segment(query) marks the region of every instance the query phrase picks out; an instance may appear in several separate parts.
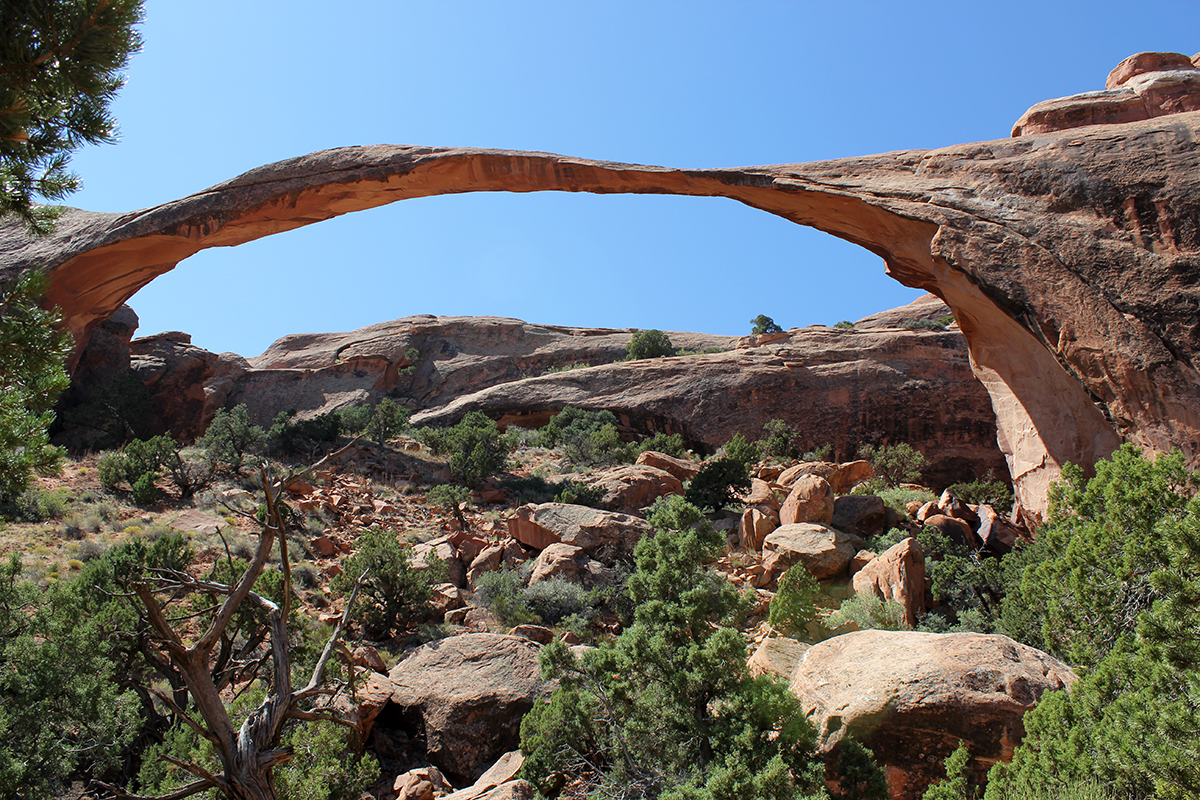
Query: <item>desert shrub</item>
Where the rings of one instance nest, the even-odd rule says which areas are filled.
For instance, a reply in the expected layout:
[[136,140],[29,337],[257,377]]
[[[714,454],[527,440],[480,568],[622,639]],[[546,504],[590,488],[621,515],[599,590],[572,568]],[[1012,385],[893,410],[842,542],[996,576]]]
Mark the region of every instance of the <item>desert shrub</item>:
[[407,425],[411,412],[399,406],[389,399],[384,399],[377,404],[372,411],[366,429],[367,433],[375,443],[382,447],[392,438],[402,432]]
[[536,615],[530,607],[525,596],[524,578],[516,571],[503,568],[482,574],[479,578],[477,586],[477,599],[502,623],[509,626],[531,623],[537,619]]
[[219,469],[226,470],[236,475],[240,473],[247,454],[259,453],[265,447],[267,436],[262,428],[251,423],[248,410],[245,404],[240,404],[228,411],[222,408],[218,411],[198,444],[204,448],[207,459]]
[[604,643],[578,658],[559,641],[545,647],[541,657],[544,676],[560,682],[547,704],[537,704],[521,723],[521,751],[527,756],[521,774],[544,792],[564,779],[578,783],[582,792],[613,796],[706,800],[731,797],[790,800],[817,786],[801,783],[812,774],[814,734],[798,703],[781,682],[748,676],[744,641],[735,627],[747,611],[745,599],[724,579],[704,566],[723,549],[723,537],[707,525],[700,510],[676,497],[659,505],[657,520],[683,524],[679,529],[662,529],[641,539],[635,549],[636,570],[627,583],[634,619],[615,641]]
[[851,330],[855,328],[855,324],[848,320],[844,320],[835,324],[833,327],[837,329],[847,330]]
[[1011,511],[1014,497],[1011,486],[1003,481],[992,479],[978,479],[970,482],[963,482],[952,484],[948,488],[966,503],[977,505],[986,504],[992,506],[999,514],[1008,515]]
[[828,461],[832,453],[832,445],[826,444],[812,450],[804,452],[800,456],[800,460],[805,461]]
[[758,444],[747,440],[742,434],[737,433],[721,448],[721,453],[724,457],[744,464],[748,466],[758,461],[760,457],[760,448]]
[[809,624],[818,619],[816,602],[821,586],[804,565],[797,563],[788,569],[779,579],[777,592],[769,607],[768,622],[772,627],[787,636],[799,639],[807,638]]
[[558,577],[552,577],[532,584],[524,588],[523,592],[525,604],[543,625],[557,625],[565,618],[570,616],[585,617],[596,602],[594,595],[580,585]]
[[[1005,594],[1004,568],[1001,561],[952,540],[934,528],[928,527],[916,536],[925,556],[927,577],[931,585],[930,591],[935,603],[951,607],[962,624],[964,614],[969,619],[973,630],[986,633],[993,631],[1000,622],[1002,600]],[[935,630],[941,626],[939,621],[930,619],[928,627]]]
[[622,441],[618,429],[616,416],[609,410],[587,410],[567,406],[540,430],[537,441],[540,446],[561,449],[572,468],[601,466],[618,463],[630,463],[635,459],[638,451],[636,446]]
[[923,505],[924,503],[937,500],[938,496],[926,488],[914,489],[898,486],[896,487],[871,487],[873,491],[868,490],[869,494],[874,494],[882,499],[885,505],[904,513],[909,502],[919,502]]
[[297,412],[293,409],[279,414],[273,421],[266,434],[269,448],[273,451],[287,456],[311,456],[324,445],[336,441],[340,431],[340,422],[338,416],[332,413],[322,414],[306,419],[295,419]]
[[886,800],[889,796],[886,776],[884,772],[877,764],[871,751],[855,739],[847,737],[840,743],[836,771],[838,782],[838,790],[831,793],[832,800]]
[[153,472],[146,472],[139,476],[131,485],[131,495],[134,503],[140,506],[146,506],[151,505],[159,499],[159,491],[155,485],[158,475]]
[[443,484],[431,488],[426,494],[427,500],[452,513],[459,524],[461,530],[465,531],[468,527],[462,509],[462,505],[470,502],[473,494],[470,489],[460,486],[449,484]]
[[431,584],[439,582],[442,576],[436,569],[414,569],[410,559],[411,549],[403,544],[394,532],[372,527],[358,538],[356,552],[343,562],[343,572],[333,579],[330,586],[337,592],[347,596],[362,574],[369,569],[361,584],[351,618],[373,635],[384,635],[398,626],[418,619],[427,613],[432,595]]
[[925,461],[924,455],[905,442],[894,445],[882,445],[876,446],[868,444],[860,446],[858,453],[859,458],[870,462],[877,478],[886,487],[893,488],[902,483],[914,483],[920,480]]
[[211,482],[214,466],[185,452],[175,440],[165,434],[146,440],[129,441],[122,450],[102,456],[98,464],[98,477],[102,484],[111,490],[123,482],[129,485],[136,503],[143,505],[153,503],[158,497],[154,484],[161,477],[168,477],[179,491],[182,498],[189,498]]
[[1195,566],[1200,560],[1200,501],[1194,495],[1198,482],[1179,453],[1161,454],[1151,463],[1128,443],[1095,466],[1095,476],[1088,481],[1081,467],[1065,466],[1062,481],[1051,489],[1050,511],[1033,545],[1016,549],[1004,560],[1019,565],[1019,580],[1010,583],[1003,610],[1004,632],[1063,657],[1082,668],[1083,678],[1068,692],[1047,693],[1025,719],[1028,735],[998,782],[1008,791],[1053,793],[1073,783],[1097,782],[1115,795],[1184,797],[1200,795],[1200,745],[1194,733],[1200,726],[1200,586]]
[[684,495],[686,500],[699,508],[717,511],[735,502],[737,493],[748,490],[752,486],[747,464],[728,458],[718,458],[706,462],[688,484]]
[[328,721],[316,721],[294,727],[283,739],[281,746],[290,747],[295,757],[273,773],[278,796],[308,800],[359,800],[365,789],[379,779],[380,769],[376,757],[369,752],[364,753],[351,728]]
[[638,331],[634,333],[630,342],[627,347],[627,361],[670,356],[675,355],[675,348],[667,335],[661,331],[656,329]]
[[476,487],[504,467],[516,445],[516,434],[510,431],[502,434],[494,421],[481,412],[470,412],[456,425],[446,428],[418,428],[413,435],[436,455],[447,455],[449,469],[455,478],[469,487]]
[[557,495],[553,498],[554,502],[594,507],[598,507],[605,495],[605,490],[599,486],[590,486],[578,481],[567,481],[562,487]]
[[678,434],[670,434],[658,432],[636,444],[638,453],[650,451],[658,452],[678,458],[687,458],[687,453],[682,435]]
[[904,621],[904,607],[896,601],[882,599],[872,593],[855,595],[842,602],[838,609],[825,619],[825,626],[833,631],[849,623],[853,623],[858,630],[874,629],[889,630],[904,630],[910,628]]
[[797,457],[800,453],[799,443],[800,433],[780,419],[772,419],[763,426],[767,435],[760,439],[758,444],[763,457],[778,459],[792,459]]
[[[939,320],[935,320],[927,318],[920,318],[922,319],[909,320],[904,323],[903,327],[908,330],[945,331],[947,324]],[[953,322],[953,316],[949,319]]]
[[372,410],[370,406],[366,404],[339,409],[336,413],[340,432],[348,435],[355,436],[362,434],[371,422]]
[[538,504],[554,501],[560,490],[560,484],[548,480],[542,475],[535,474],[528,476],[519,476],[508,478],[501,482],[500,487],[510,492],[516,504],[534,503]]
[[765,315],[760,314],[750,321],[753,327],[750,334],[755,335],[782,332],[782,328],[770,317]]

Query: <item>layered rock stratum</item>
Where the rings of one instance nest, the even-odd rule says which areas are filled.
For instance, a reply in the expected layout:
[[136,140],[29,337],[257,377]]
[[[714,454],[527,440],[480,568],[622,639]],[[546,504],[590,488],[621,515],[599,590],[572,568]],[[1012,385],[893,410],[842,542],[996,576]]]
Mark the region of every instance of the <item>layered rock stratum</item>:
[[[332,149],[265,166],[197,194],[148,209],[119,215],[68,210],[51,237],[36,240],[11,221],[0,232],[0,258],[5,275],[39,266],[50,271],[49,300],[63,309],[66,325],[81,347],[90,331],[142,286],[203,248],[233,245],[398,200],[469,191],[568,191],[652,193],[726,197],[854,242],[881,256],[892,278],[935,294],[949,305],[970,347],[972,369],[988,390],[1018,499],[1034,521],[1046,508],[1047,488],[1066,462],[1091,464],[1127,439],[1150,452],[1181,448],[1195,467],[1200,456],[1200,386],[1194,362],[1200,347],[1200,289],[1200,114],[1180,98],[1191,95],[1167,92],[1157,115],[1137,121],[1091,115],[1084,122],[1114,122],[1045,132],[1023,129],[1021,137],[924,151],[906,151],[812,163],[724,169],[675,169],[581,159],[547,153],[392,145]],[[1152,70],[1131,79],[1151,82],[1166,72]]]

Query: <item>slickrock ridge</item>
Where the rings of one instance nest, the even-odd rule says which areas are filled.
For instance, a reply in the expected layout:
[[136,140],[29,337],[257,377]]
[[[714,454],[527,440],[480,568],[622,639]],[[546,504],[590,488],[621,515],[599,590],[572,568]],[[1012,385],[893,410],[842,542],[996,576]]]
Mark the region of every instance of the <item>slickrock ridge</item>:
[[891,277],[939,296],[950,307],[970,347],[973,369],[990,394],[1018,500],[1034,520],[1045,510],[1047,488],[1065,462],[1091,464],[1126,439],[1148,450],[1182,449],[1195,467],[1200,456],[1200,384],[1193,364],[1200,346],[1198,275],[1200,268],[1200,113],[1186,111],[1150,119],[922,151],[905,151],[820,162],[731,169],[687,170],[597,161],[533,152],[385,145],[332,149],[268,165],[186,198],[125,215],[66,211],[52,236],[36,241],[13,221],[0,230],[0,258],[5,275],[42,265],[50,270],[50,301],[60,306],[77,343],[143,285],[203,248],[232,245],[397,200],[470,191],[570,191],[652,193],[726,197],[860,244],[883,258]]

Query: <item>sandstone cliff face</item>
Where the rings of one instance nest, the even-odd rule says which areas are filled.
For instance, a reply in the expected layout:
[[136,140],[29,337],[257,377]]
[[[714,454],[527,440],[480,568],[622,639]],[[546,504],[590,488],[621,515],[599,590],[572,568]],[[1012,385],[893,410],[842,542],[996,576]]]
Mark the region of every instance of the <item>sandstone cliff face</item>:
[[851,461],[861,443],[909,441],[924,452],[931,465],[924,478],[937,485],[1004,470],[1003,458],[995,443],[995,421],[982,386],[973,378],[963,337],[957,332],[908,331],[903,329],[849,330],[815,327],[793,331],[769,344],[722,353],[618,363],[495,385],[414,416],[414,424],[451,424],[470,411],[480,410],[510,425],[537,426],[566,405],[614,411],[622,422],[636,430],[680,433],[695,445],[711,451],[738,433],[757,440],[769,419],[782,419],[803,433],[803,448],[833,445],[833,458]]
[[324,151],[266,166],[187,198],[128,215],[67,211],[52,237],[36,241],[11,222],[0,230],[0,261],[6,273],[44,265],[51,270],[50,300],[62,308],[68,327],[82,346],[90,329],[149,281],[202,248],[234,245],[343,214],[405,199],[466,191],[571,191],[655,193],[726,197],[860,244],[883,257],[892,278],[934,293],[949,305],[969,343],[973,368],[990,395],[1019,501],[1035,519],[1045,508],[1047,487],[1067,461],[1090,464],[1126,439],[1150,451],[1181,447],[1194,466],[1200,461],[1200,383],[1193,363],[1200,350],[1196,278],[1200,270],[1200,113],[1169,100],[1166,116],[926,151],[906,151],[832,161],[738,169],[676,170],[527,152],[381,145]]

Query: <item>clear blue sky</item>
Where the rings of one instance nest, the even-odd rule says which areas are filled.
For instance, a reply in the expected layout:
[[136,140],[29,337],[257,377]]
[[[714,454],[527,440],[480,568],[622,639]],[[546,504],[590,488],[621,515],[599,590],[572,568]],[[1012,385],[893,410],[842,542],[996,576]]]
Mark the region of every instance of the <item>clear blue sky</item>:
[[[324,148],[379,143],[512,148],[674,167],[722,167],[807,161],[1008,137],[1014,119],[1039,100],[1102,88],[1106,74],[1124,57],[1143,50],[1200,51],[1200,2],[756,2],[749,0],[669,2],[404,2],[400,0],[146,0],[145,49],[131,60],[127,85],[113,107],[123,132],[120,144],[81,150],[72,163],[86,185],[69,204],[99,211],[129,211],[185,196],[260,165]],[[143,320],[139,335],[185,329],[202,348],[255,355],[286,333],[345,330],[417,313],[513,316],[540,323],[744,334],[760,312],[786,327],[853,319],[906,302],[920,294],[887,278],[878,257],[839,240],[722,199],[541,193],[465,195],[405,201],[234,247],[206,250],[153,282],[130,301]]]

